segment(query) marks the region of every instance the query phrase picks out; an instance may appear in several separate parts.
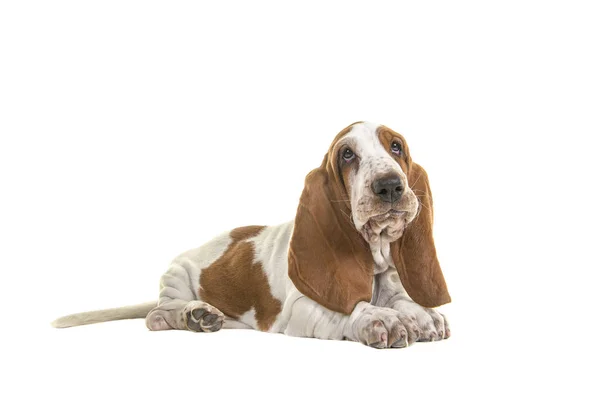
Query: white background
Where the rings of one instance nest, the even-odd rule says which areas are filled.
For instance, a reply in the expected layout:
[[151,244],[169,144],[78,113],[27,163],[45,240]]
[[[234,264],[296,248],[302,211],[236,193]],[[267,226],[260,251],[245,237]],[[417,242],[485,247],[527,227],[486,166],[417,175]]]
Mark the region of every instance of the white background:
[[[596,140],[600,132],[600,15],[594,2],[401,2],[390,3],[260,2],[6,1],[0,7],[0,129],[2,315],[1,328],[2,398],[118,399],[249,398],[490,398],[597,397],[598,317],[598,169]],[[142,319],[60,330],[49,328],[49,322],[61,314],[149,301],[156,297],[159,279],[171,258],[227,229],[248,224],[276,224],[293,218],[306,173],[319,164],[336,132],[358,119],[379,122],[406,135],[414,159],[428,170],[436,206],[436,245],[454,302],[444,309],[452,323],[453,337],[445,342],[415,345],[405,350],[376,351],[355,343],[312,340],[248,331],[223,331],[213,334],[147,331]]]

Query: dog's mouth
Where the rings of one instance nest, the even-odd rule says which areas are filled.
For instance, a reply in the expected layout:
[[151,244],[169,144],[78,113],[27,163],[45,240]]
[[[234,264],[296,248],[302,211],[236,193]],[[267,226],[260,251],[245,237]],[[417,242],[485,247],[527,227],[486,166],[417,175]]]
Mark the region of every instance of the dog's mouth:
[[391,209],[390,210],[382,214],[376,215],[369,218],[369,221],[380,222],[382,222],[388,220],[396,220],[405,217],[407,213],[406,211],[402,211]]
[[361,233],[366,241],[372,244],[379,242],[383,238],[391,241],[399,238],[402,234],[406,225],[406,221],[407,211],[400,211],[391,209],[384,213],[370,217],[367,223],[362,226]]

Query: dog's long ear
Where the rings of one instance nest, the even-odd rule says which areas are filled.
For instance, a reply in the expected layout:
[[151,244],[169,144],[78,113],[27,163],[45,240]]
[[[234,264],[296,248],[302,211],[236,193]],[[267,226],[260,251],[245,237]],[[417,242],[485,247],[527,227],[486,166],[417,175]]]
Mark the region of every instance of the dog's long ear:
[[431,308],[450,303],[451,299],[438,261],[433,238],[432,226],[433,222],[433,202],[429,183],[426,171],[419,165],[410,160],[407,173],[409,185],[419,199],[420,205],[420,211],[413,221],[408,225],[400,239],[391,244],[391,252],[393,260],[398,271],[403,285],[410,297],[422,306]]
[[329,309],[349,315],[359,301],[371,301],[373,277],[373,260],[369,246],[356,230],[350,218],[351,212],[336,165],[335,157],[329,152],[320,168],[315,169],[307,175],[304,188],[296,215],[293,234],[291,239],[288,256],[289,268],[289,276],[299,291]]

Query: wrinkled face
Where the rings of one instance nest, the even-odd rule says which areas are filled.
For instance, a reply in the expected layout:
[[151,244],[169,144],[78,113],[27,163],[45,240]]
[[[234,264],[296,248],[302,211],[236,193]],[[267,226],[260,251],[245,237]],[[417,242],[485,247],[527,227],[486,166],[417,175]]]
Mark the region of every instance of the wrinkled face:
[[343,178],[345,188],[351,203],[352,217],[355,226],[368,243],[374,244],[383,241],[392,242],[401,237],[405,228],[417,215],[419,204],[417,198],[409,186],[407,175],[406,143],[403,137],[384,127],[363,121],[352,126],[350,131],[336,143],[335,148],[339,169]]

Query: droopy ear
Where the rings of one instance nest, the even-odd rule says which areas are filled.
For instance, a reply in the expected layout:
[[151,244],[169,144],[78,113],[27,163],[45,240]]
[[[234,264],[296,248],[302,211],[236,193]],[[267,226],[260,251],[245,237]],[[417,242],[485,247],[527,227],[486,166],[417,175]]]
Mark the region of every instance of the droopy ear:
[[368,245],[356,230],[350,218],[351,212],[347,204],[345,191],[340,190],[340,186],[329,165],[326,157],[321,167],[310,172],[306,178],[305,185],[297,212],[288,255],[289,275],[294,284],[300,292],[329,309],[349,315],[359,301],[371,301],[373,276],[373,261]]
[[391,244],[391,252],[393,260],[398,271],[403,285],[410,297],[416,302],[422,306],[430,308],[436,307],[450,302],[451,300],[437,257],[432,231],[433,217],[433,201],[426,171],[417,163],[409,162],[408,182],[420,202],[420,210],[417,216],[407,227],[399,240]]

